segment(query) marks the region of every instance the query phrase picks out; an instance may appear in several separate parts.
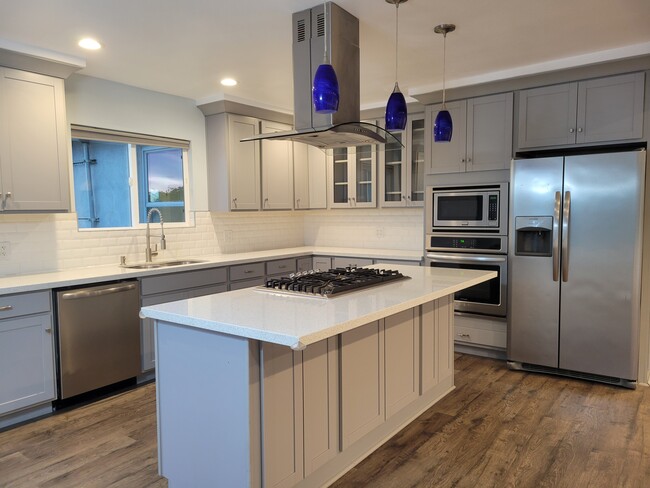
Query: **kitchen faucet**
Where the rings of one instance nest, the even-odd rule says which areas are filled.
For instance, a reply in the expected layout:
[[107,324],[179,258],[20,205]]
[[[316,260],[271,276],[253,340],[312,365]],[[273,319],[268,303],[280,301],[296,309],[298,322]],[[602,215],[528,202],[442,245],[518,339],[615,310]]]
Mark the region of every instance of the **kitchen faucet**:
[[152,251],[150,239],[151,241],[150,225],[152,213],[157,212],[159,216],[161,227],[161,235],[153,237],[160,237],[160,249],[165,251],[166,247],[166,241],[164,233],[163,220],[162,214],[158,208],[152,208],[147,212],[146,227],[146,238],[145,261],[148,262],[152,262],[152,257],[158,254],[157,244],[154,244],[154,248]]

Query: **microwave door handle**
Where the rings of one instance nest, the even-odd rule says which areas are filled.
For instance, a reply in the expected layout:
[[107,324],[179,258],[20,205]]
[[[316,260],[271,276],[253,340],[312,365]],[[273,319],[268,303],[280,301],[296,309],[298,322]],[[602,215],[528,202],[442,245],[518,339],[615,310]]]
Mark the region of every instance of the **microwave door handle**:
[[559,224],[561,217],[561,192],[557,191],[555,194],[555,199],[553,223],[552,227],[553,235],[553,256],[552,260],[553,270],[553,281],[557,282],[559,279],[560,266],[559,243]]
[[437,254],[427,253],[426,257],[434,261],[441,262],[468,263],[502,263],[507,261],[507,257],[477,256],[468,257],[460,256],[452,256],[444,254]]

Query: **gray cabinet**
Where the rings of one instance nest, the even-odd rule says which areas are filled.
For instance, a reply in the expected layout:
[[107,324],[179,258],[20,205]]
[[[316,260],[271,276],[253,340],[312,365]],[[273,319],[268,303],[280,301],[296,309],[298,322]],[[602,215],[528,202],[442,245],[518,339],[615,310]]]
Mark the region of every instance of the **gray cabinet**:
[[424,113],[409,117],[406,130],[402,132],[397,132],[393,134],[402,144],[392,141],[386,144],[384,150],[379,153],[380,180],[379,184],[380,206],[385,207],[423,206],[424,195]]
[[519,93],[518,145],[520,149],[540,147],[639,139],[643,136],[644,82],[644,73],[635,73],[524,90]]
[[332,148],[331,163],[330,208],[353,208],[376,207],[376,185],[377,151],[375,145],[366,145],[348,148]]
[[326,271],[332,268],[332,258],[324,256],[314,256],[312,260],[312,269],[317,270]]
[[304,424],[304,461],[305,477],[310,474],[337,455],[339,451],[339,406],[338,341],[336,336],[308,346],[303,352],[303,384]]
[[421,308],[421,395],[438,385],[440,381],[453,375],[453,326],[454,322],[453,297],[448,296],[437,300],[423,304]]
[[312,258],[313,257],[307,256],[303,257],[297,258],[296,270],[299,272],[303,272],[308,271],[314,269],[312,263],[313,263]]
[[296,352],[285,346],[262,342],[260,346],[261,351],[262,459],[263,472],[262,477],[264,487],[280,488],[293,486],[303,478],[303,403],[302,352]]
[[[141,306],[149,306],[227,291],[227,268],[214,268],[202,270],[176,273],[141,278]],[[152,371],[155,367],[155,349],[153,319],[141,319],[141,372]]]
[[417,309],[412,308],[390,316],[384,319],[385,348],[385,404],[386,418],[389,418],[417,399],[420,392],[420,359],[419,355],[420,349],[420,343],[419,318],[416,314]]
[[385,419],[384,346],[383,320],[379,320],[344,333],[340,335],[340,379],[341,445],[344,450],[383,423]]
[[427,169],[427,174],[451,173],[508,169],[512,155],[513,96],[511,92],[446,103],[453,121],[453,131],[452,140],[447,143],[434,143],[431,135],[435,118],[442,105],[427,106],[426,147],[430,155],[427,159],[429,163]]
[[63,80],[33,73],[0,67],[0,211],[69,211],[68,145]]
[[[294,174],[293,145],[292,141],[270,140],[261,141],[262,195],[262,210],[269,210],[292,209],[294,192]],[[290,131],[291,127],[284,124],[262,121],[261,126],[262,133],[268,133]]]
[[23,409],[53,400],[56,396],[51,304],[49,291],[11,295],[0,297],[0,415]]
[[301,143],[294,143],[294,209],[298,210],[307,209],[322,209],[327,207],[327,161],[326,152],[313,146]]
[[260,142],[240,142],[241,139],[252,137],[259,134],[259,120],[254,118],[230,114],[218,114],[206,117],[206,145],[207,153],[209,210],[214,211],[245,210],[259,210],[261,206],[261,187]]
[[270,261],[266,263],[266,273],[267,277],[274,276],[286,276],[290,274],[296,272],[296,258],[287,258],[285,259]]
[[229,271],[230,277],[229,290],[236,290],[264,284],[265,274],[265,262],[257,262],[238,265],[230,266]]

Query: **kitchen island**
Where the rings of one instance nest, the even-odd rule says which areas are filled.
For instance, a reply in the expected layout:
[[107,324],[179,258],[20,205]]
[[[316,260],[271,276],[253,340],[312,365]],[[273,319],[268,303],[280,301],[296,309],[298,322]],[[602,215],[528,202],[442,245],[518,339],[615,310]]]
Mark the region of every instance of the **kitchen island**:
[[453,293],[496,277],[496,272],[404,266],[395,267],[410,279],[392,282],[328,299],[286,295],[252,288],[142,308],[142,316],[155,319],[159,471],[173,486],[262,486],[266,487],[319,486],[330,484],[429,407],[453,389]]

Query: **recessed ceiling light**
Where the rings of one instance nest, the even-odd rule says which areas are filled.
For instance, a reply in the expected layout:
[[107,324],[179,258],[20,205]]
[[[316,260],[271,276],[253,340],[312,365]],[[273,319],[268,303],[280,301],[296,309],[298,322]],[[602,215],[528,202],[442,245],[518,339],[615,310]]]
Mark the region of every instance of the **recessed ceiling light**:
[[221,80],[221,84],[224,86],[233,86],[237,85],[237,81],[235,79],[229,78],[225,78]]
[[102,47],[100,43],[94,39],[90,38],[85,38],[81,40],[80,40],[78,44],[81,47],[85,49],[94,50],[100,49]]

